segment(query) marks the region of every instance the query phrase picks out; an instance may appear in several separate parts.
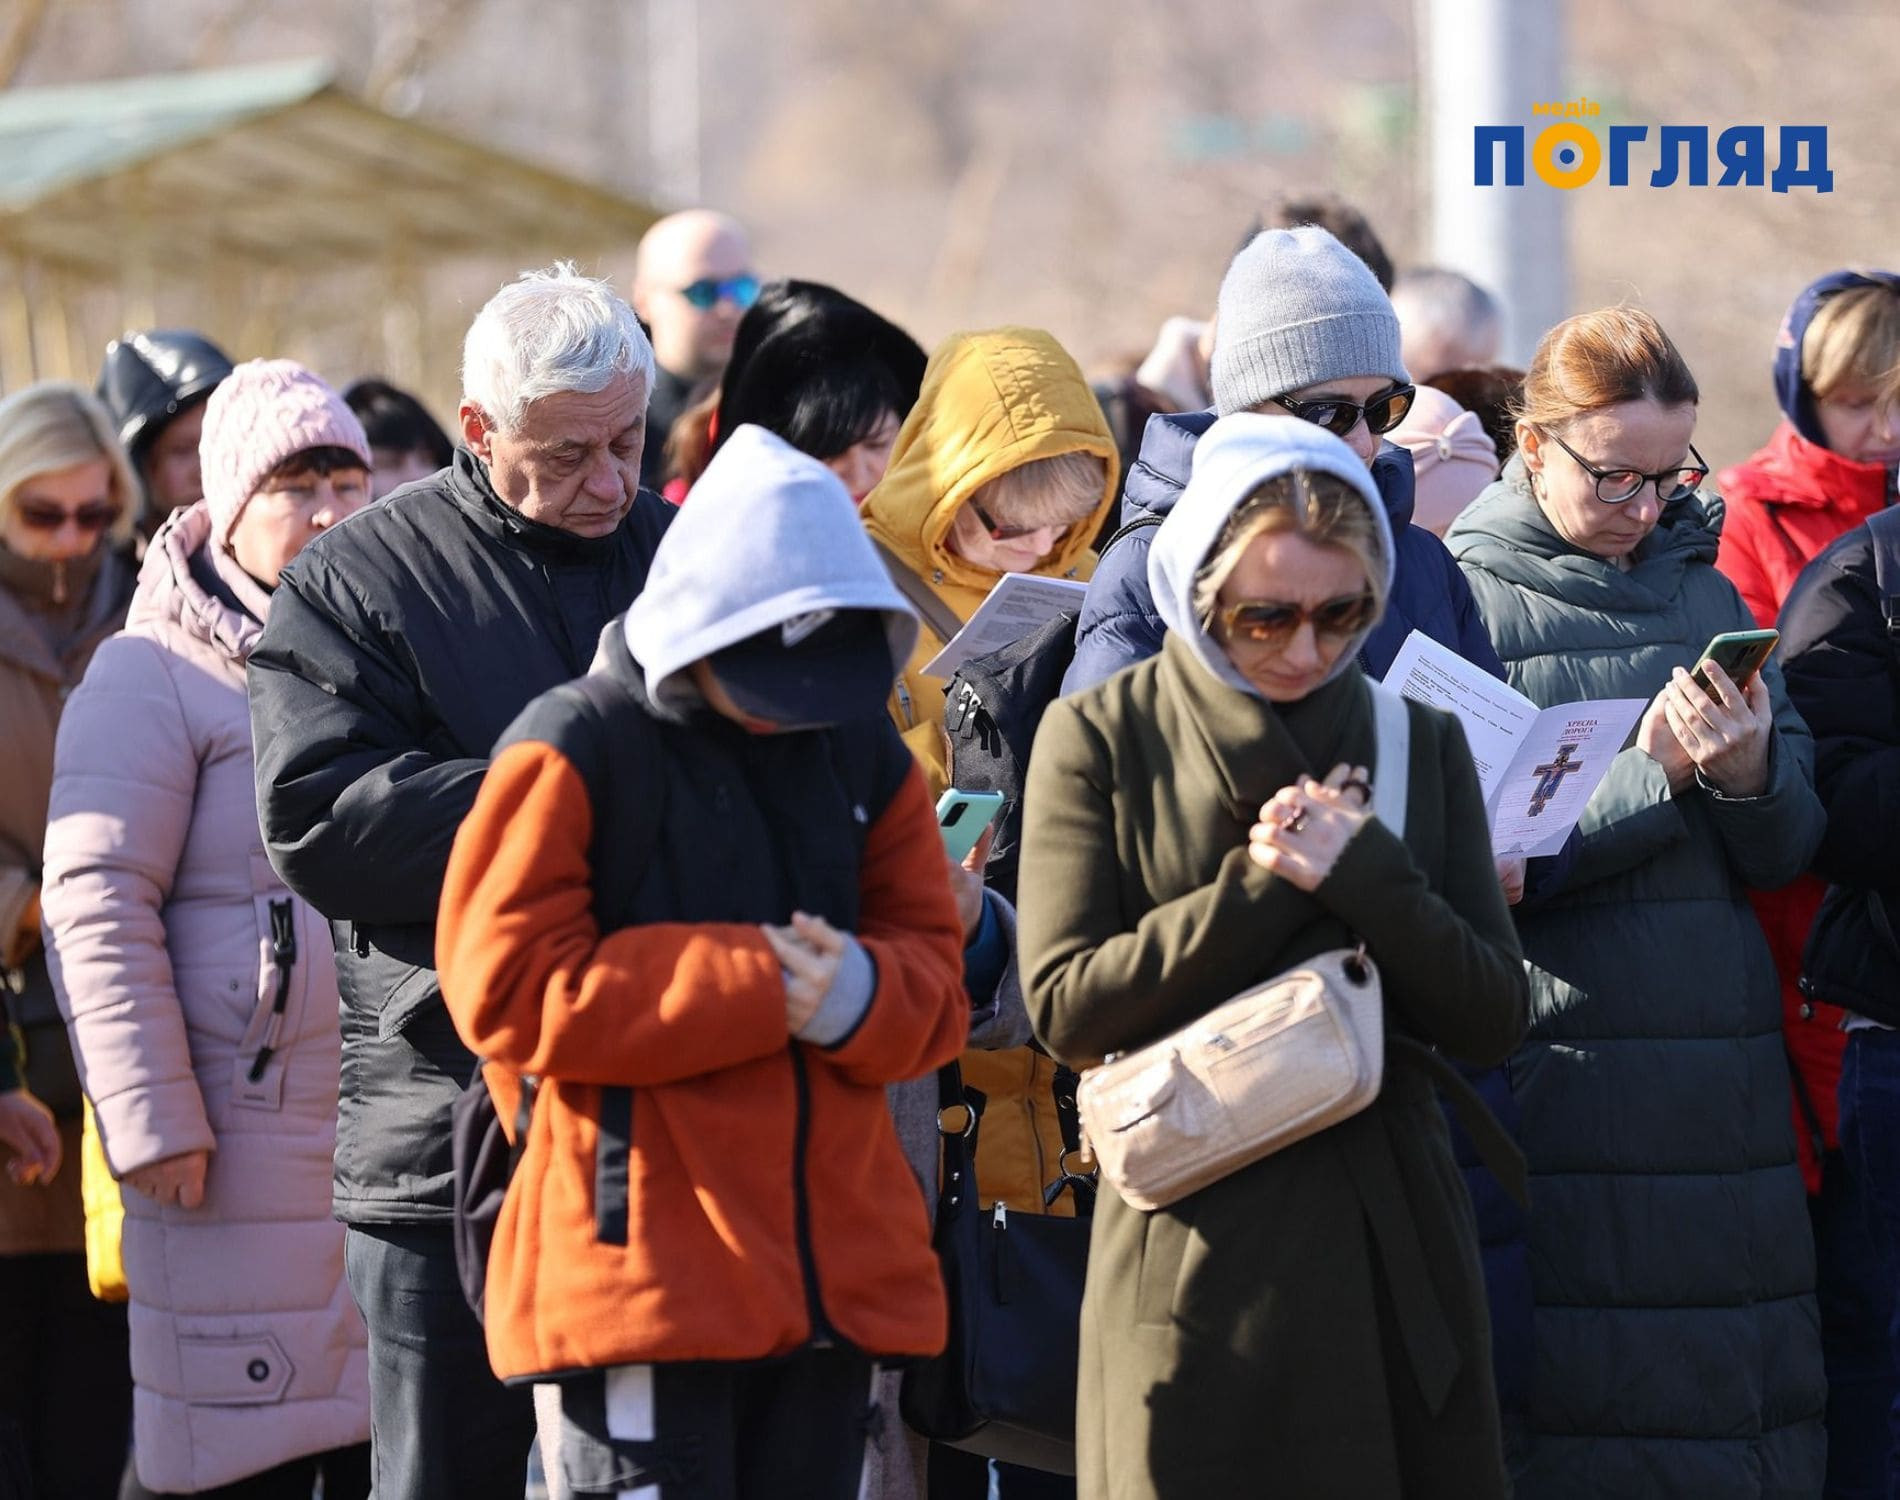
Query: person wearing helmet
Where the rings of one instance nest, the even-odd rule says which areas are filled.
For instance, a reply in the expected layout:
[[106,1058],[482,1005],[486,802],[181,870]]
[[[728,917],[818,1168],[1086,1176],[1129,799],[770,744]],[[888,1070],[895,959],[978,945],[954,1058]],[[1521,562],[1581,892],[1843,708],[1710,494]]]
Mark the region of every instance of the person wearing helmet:
[[130,331],[108,345],[96,391],[111,413],[115,429],[143,488],[143,501],[137,521],[138,530],[148,539],[173,511],[196,502],[204,496],[198,455],[206,399],[234,367],[225,353],[201,334],[185,330]]

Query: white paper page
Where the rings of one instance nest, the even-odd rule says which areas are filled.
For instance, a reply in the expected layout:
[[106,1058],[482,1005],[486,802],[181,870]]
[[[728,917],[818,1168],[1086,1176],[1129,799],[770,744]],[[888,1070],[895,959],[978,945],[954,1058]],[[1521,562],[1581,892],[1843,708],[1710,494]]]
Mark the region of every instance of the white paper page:
[[1643,698],[1560,704],[1540,714],[1509,765],[1496,799],[1490,798],[1494,850],[1499,853],[1517,852],[1533,857],[1558,853],[1648,704]]
[[1539,717],[1535,704],[1495,677],[1415,629],[1404,641],[1383,681],[1408,699],[1450,712],[1460,720],[1475,761],[1487,807],[1525,736]]
[[1005,574],[954,638],[923,668],[925,675],[948,679],[961,664],[1007,646],[1037,630],[1063,611],[1078,610],[1088,587],[1085,582],[1015,573]]

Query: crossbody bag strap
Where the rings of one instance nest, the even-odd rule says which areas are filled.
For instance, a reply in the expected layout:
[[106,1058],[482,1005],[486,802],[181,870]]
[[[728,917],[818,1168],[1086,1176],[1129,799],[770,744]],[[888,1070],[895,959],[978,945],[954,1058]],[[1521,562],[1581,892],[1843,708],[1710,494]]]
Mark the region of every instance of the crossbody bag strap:
[[907,565],[896,553],[877,538],[871,537],[872,543],[892,582],[905,597],[925,623],[947,644],[962,629],[962,623],[955,614],[918,574]]
[[1410,715],[1405,699],[1396,691],[1368,678],[1366,682],[1374,710],[1377,763],[1373,770],[1373,812],[1399,839],[1404,837],[1408,812],[1409,778]]

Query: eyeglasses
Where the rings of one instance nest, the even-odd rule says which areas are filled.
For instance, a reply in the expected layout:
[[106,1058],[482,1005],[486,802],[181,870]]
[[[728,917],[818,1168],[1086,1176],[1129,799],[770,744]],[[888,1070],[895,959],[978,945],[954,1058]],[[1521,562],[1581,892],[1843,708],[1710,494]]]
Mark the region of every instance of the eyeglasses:
[[731,301],[742,311],[749,309],[757,300],[762,284],[756,275],[746,273],[728,278],[701,278],[679,289],[679,293],[695,308],[702,311],[712,310],[722,299]]
[[16,508],[16,517],[23,526],[36,531],[56,532],[70,521],[82,532],[95,533],[106,529],[118,518],[118,508],[110,503],[90,503],[71,511],[55,506],[22,501]]
[[1352,636],[1372,623],[1378,605],[1375,596],[1370,592],[1340,596],[1310,607],[1285,602],[1258,600],[1236,602],[1219,611],[1216,617],[1227,640],[1278,648],[1291,641],[1303,624],[1311,623],[1317,635],[1336,638]]
[[1591,464],[1553,432],[1545,433],[1594,479],[1597,500],[1610,504],[1622,504],[1634,498],[1646,483],[1653,483],[1660,501],[1665,505],[1685,498],[1694,493],[1709,472],[1709,467],[1691,443],[1688,450],[1695,463],[1676,466],[1652,475],[1625,468],[1604,469]]
[[1398,425],[1405,417],[1415,399],[1416,387],[1401,383],[1373,396],[1362,405],[1340,398],[1298,399],[1282,396],[1273,399],[1297,418],[1317,425],[1342,438],[1348,435],[1363,417],[1369,431],[1375,435],[1382,435]]
[[968,503],[971,509],[992,539],[999,541],[1015,540],[1044,530],[1055,529],[1064,537],[1077,526],[1083,524],[1089,517],[1083,517],[1076,520],[1028,525],[1006,525],[998,523],[980,504],[973,500]]

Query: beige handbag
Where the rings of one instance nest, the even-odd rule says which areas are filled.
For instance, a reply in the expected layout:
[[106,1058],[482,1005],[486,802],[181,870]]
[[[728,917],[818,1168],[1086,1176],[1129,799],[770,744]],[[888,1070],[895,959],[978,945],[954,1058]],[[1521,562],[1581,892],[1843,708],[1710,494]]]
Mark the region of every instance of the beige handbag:
[[[1273,1152],[1361,1111],[1377,1097],[1383,1077],[1385,1046],[1382,994],[1378,971],[1361,946],[1322,954],[1232,998],[1191,1024],[1139,1051],[1112,1057],[1080,1078],[1078,1101],[1084,1132],[1103,1176],[1135,1209],[1157,1210]],[[1394,692],[1370,681],[1377,734],[1374,814],[1402,837],[1409,768],[1409,725],[1404,701]]]

